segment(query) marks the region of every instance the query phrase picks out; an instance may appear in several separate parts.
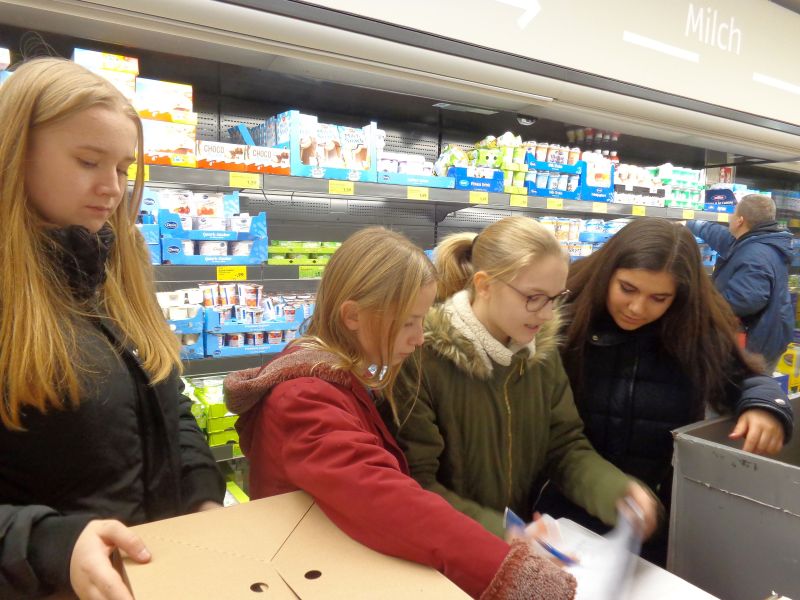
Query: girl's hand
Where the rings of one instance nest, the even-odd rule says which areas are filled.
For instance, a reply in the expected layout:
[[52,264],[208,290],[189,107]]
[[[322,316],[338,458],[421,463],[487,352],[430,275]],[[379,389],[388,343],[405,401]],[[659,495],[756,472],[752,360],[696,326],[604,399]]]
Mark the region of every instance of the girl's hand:
[[784,440],[784,430],[780,421],[768,410],[753,408],[742,413],[728,438],[736,440],[744,438],[743,451],[766,455],[775,455],[783,448]]

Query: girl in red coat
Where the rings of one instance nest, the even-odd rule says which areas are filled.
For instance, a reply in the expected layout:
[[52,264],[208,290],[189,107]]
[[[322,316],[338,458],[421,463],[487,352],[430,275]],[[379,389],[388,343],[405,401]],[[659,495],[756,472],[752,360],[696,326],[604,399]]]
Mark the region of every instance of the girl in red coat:
[[575,596],[575,579],[552,563],[532,553],[525,542],[506,543],[451,507],[442,497],[422,489],[410,476],[404,455],[384,425],[374,403],[386,401],[395,413],[390,389],[401,364],[423,341],[422,320],[434,300],[436,285],[434,268],[423,252],[402,235],[380,228],[367,228],[350,237],[333,256],[320,283],[316,307],[307,332],[267,366],[231,374],[225,382],[228,408],[241,416],[237,424],[243,449],[250,462],[250,492],[255,499],[301,489],[311,494],[329,518],[354,539],[377,551],[435,567],[473,597],[513,599],[570,599]]

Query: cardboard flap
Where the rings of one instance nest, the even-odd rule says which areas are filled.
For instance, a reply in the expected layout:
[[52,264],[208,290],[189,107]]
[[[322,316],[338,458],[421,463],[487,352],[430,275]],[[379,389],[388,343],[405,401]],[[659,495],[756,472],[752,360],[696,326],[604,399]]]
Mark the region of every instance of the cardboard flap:
[[435,570],[375,552],[353,540],[333,524],[306,493],[294,492],[231,507],[154,522],[133,528],[142,538],[154,557],[149,564],[140,565],[127,559],[123,560],[124,574],[136,600],[174,600],[178,598],[191,598],[195,600],[295,600],[380,598],[388,600],[429,597],[444,600],[469,598],[460,589]]
[[438,572],[428,567],[378,553],[357,542],[336,527],[315,504],[308,512],[272,561],[278,572],[297,595],[304,600],[339,599],[355,600],[360,599],[407,600],[411,598],[434,598],[441,600],[470,598],[463,591]]
[[174,600],[179,598],[241,600],[297,600],[297,597],[285,583],[267,559],[259,561],[247,556],[228,554],[218,549],[185,544],[156,535],[151,535],[145,540],[154,557],[149,564],[141,565],[126,561],[125,572],[127,582],[137,600]]

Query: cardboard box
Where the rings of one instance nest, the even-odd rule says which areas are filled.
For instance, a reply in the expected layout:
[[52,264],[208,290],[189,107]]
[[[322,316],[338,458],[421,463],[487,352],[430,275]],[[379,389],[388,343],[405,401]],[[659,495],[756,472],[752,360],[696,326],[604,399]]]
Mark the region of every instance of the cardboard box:
[[155,522],[133,528],[143,539],[154,557],[149,564],[141,565],[126,559],[123,566],[125,578],[136,598],[151,600],[173,600],[179,598],[198,600],[252,600],[256,591],[268,591],[266,598],[300,600],[366,599],[405,600],[412,598],[434,598],[438,600],[462,600],[469,597],[434,569],[378,553],[358,543],[339,530],[314,503],[312,498],[302,491],[282,495],[216,510]]
[[288,149],[257,146],[245,146],[246,150],[245,159],[245,169],[247,172],[271,174],[282,175],[289,175],[291,166],[290,161],[290,152]]
[[91,70],[100,70],[113,71],[138,75],[139,71],[138,59],[136,58],[79,48],[75,48],[73,51],[72,61]]
[[197,114],[193,112],[193,91],[191,85],[150,79],[139,77],[136,81],[134,105],[142,118],[156,120],[193,125],[197,125]]
[[245,157],[247,146],[243,145],[201,140],[197,140],[195,153],[196,155],[196,167],[200,168],[233,171],[245,171]]
[[196,126],[158,120],[142,119],[144,138],[144,163],[171,166],[196,167],[195,151]]
[[[740,443],[727,440],[734,423],[729,417],[686,426],[675,431],[674,482],[672,496],[668,569],[680,577],[725,600],[749,600],[768,597],[772,589],[793,598],[800,598],[800,578],[797,566],[800,531],[800,436],[796,435],[777,457],[769,458],[743,452]],[[795,415],[800,409],[800,399],[793,400]]]
[[356,128],[320,123],[315,115],[305,115],[294,109],[275,116],[276,143],[279,148],[290,150],[291,174],[297,176],[343,180],[375,182],[377,178],[377,150],[375,141],[377,128],[376,123],[372,122],[361,128]]

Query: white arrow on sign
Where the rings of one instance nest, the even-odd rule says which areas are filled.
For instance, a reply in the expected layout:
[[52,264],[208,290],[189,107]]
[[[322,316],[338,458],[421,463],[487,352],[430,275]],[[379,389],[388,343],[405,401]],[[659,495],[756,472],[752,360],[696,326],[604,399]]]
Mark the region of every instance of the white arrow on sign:
[[525,11],[517,20],[517,24],[521,30],[528,26],[533,19],[537,16],[541,9],[541,6],[538,0],[495,0],[498,2],[518,8],[522,9]]

